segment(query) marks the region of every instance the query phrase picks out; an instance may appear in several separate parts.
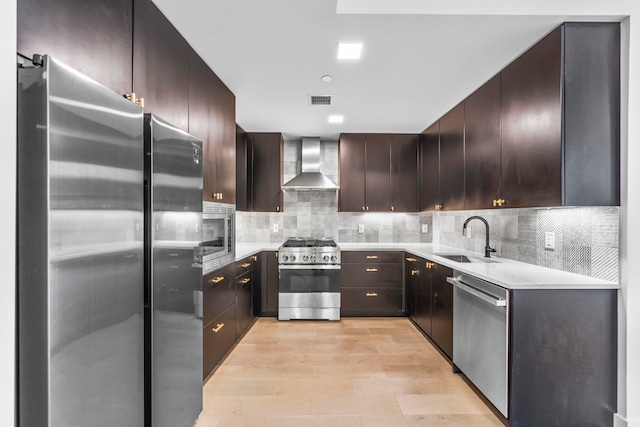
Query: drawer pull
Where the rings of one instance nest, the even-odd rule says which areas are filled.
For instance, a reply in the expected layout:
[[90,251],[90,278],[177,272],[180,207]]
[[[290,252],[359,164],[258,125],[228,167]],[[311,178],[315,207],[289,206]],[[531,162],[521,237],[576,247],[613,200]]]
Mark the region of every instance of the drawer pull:
[[367,258],[365,259],[376,259],[379,257],[375,255],[369,255],[365,257]]
[[246,268],[250,266],[252,264],[248,263],[245,263],[241,264],[241,266],[242,268]]
[[253,256],[251,257],[254,262],[257,262],[257,256]]
[[244,285],[250,282],[251,279],[250,278],[246,278],[244,279],[240,282]]
[[218,276],[210,281],[210,283],[215,284],[216,284],[224,280],[224,276]]
[[218,333],[224,326],[224,323],[219,323],[221,324],[217,324],[215,328],[212,328],[212,330],[214,333]]
[[411,262],[416,262],[416,260],[417,259],[408,257],[407,256],[406,261]]
[[367,267],[366,272],[376,272],[379,270],[376,268],[368,268]]
[[366,293],[366,297],[377,297],[378,295],[378,294],[374,292],[372,293]]
[[419,270],[411,270],[411,274],[412,276],[417,275],[419,274]]

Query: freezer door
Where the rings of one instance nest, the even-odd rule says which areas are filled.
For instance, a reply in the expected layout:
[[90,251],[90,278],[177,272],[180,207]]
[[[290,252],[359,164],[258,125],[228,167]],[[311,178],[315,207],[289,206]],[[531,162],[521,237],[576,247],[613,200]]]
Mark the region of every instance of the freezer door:
[[42,67],[19,70],[18,169],[18,413],[20,426],[83,427],[141,427],[143,420],[143,146],[143,115],[140,107],[46,55]]
[[153,115],[145,115],[145,144],[148,148],[148,160],[146,168],[151,190],[149,204],[152,208],[148,226],[151,239],[152,279],[149,331],[151,340],[147,359],[150,364],[150,403],[151,427],[191,427],[202,410],[202,270],[194,261],[194,249],[202,240],[202,142]]

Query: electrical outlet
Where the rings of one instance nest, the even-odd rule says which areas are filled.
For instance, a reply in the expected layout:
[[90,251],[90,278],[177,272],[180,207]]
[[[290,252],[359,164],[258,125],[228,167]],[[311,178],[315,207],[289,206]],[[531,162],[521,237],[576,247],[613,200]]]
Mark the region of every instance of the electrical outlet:
[[272,223],[272,232],[274,233],[278,233],[279,229],[279,227],[278,223],[274,223],[273,225]]
[[467,227],[466,230],[466,236],[467,238],[471,238],[472,236],[472,227]]
[[427,223],[421,225],[421,232],[424,234],[428,233],[428,228],[429,228]]
[[359,234],[363,234],[364,232],[364,224],[358,224],[358,232]]
[[553,232],[545,232],[544,247],[545,249],[554,250],[555,250],[555,233]]

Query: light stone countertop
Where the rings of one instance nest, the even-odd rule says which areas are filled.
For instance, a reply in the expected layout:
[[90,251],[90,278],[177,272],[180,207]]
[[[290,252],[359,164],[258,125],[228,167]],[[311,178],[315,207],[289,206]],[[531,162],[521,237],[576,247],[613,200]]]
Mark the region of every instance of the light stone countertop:
[[[460,263],[441,257],[436,254],[460,254],[482,259],[484,255],[446,246],[421,243],[345,243],[337,242],[342,251],[404,251],[490,282],[508,289],[620,289],[618,283],[534,265],[496,257],[491,259],[499,262],[487,263],[479,262],[469,263]],[[264,250],[278,250],[280,243],[241,243],[236,246],[236,258],[241,259]]]

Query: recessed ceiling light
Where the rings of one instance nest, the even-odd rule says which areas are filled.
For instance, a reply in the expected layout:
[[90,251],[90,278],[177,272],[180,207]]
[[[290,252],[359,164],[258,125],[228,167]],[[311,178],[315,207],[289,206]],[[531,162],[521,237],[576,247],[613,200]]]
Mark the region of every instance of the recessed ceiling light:
[[323,75],[321,78],[322,81],[325,82],[331,82],[332,80],[332,76],[330,75]]
[[343,123],[344,119],[344,116],[342,115],[330,115],[328,118],[328,122],[331,123]]
[[340,42],[338,48],[338,59],[358,59],[360,58],[363,45],[362,43],[348,43]]

